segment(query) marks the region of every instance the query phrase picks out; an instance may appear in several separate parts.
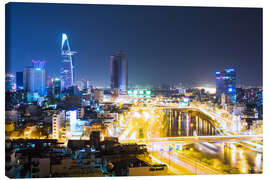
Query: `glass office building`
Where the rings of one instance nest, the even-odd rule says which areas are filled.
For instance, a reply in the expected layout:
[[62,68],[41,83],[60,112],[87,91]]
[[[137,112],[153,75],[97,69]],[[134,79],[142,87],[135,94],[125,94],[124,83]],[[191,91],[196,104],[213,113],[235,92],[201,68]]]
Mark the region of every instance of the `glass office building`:
[[38,93],[39,96],[42,96],[46,94],[47,74],[46,75],[45,65],[45,61],[39,61],[41,60],[36,61],[32,60],[33,66],[25,69],[23,78],[24,86],[25,91],[31,93],[31,94],[36,93]]
[[[236,73],[234,69],[232,68],[228,69],[224,69],[223,71],[217,71],[216,74],[216,98],[218,103],[221,103],[232,104],[236,102]],[[222,97],[224,97],[223,99],[223,103],[222,101]]]
[[128,85],[128,62],[126,53],[120,52],[116,54],[112,56],[111,55],[110,66],[110,71],[111,85],[111,89],[113,90],[118,89],[122,95],[123,92],[124,93],[126,93]]

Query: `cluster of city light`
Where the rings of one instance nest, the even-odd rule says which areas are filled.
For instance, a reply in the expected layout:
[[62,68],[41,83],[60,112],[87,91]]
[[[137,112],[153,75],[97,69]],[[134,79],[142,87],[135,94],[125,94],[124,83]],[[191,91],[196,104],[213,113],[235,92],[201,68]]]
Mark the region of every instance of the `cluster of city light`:
[[151,90],[147,89],[129,89],[127,92],[127,93],[129,96],[140,97],[146,97],[150,98],[152,93]]
[[[166,163],[169,169],[179,175],[178,166],[184,166],[187,171],[192,174],[219,174],[224,172],[221,170],[213,170],[212,167],[205,166],[193,159],[189,159],[182,155],[183,148],[179,143],[183,144],[183,139],[178,142],[172,139],[178,139],[173,137],[169,138],[154,138],[151,131],[157,131],[157,127],[160,121],[159,120],[160,116],[154,116],[158,114],[157,108],[159,109],[156,105],[161,106],[160,102],[165,103],[159,108],[168,107],[165,102],[169,103],[171,107],[178,108],[174,103],[170,103],[170,99],[162,97],[152,98],[150,102],[151,106],[148,104],[145,106],[138,106],[132,107],[129,119],[129,121],[137,121],[140,119],[144,119],[139,124],[135,123],[130,123],[127,129],[124,130],[119,142],[132,143],[146,143],[151,154],[152,160],[162,163]],[[220,117],[227,111],[221,110],[217,110],[215,114],[210,109],[203,106],[197,106],[197,110],[210,116],[215,121],[219,122],[220,126],[216,129],[222,129],[229,134],[226,135],[212,136],[202,136],[202,138],[208,138],[208,141],[214,140],[215,142],[219,141],[223,142],[225,139],[230,138],[234,141],[242,141],[249,138],[257,140],[258,136],[232,135],[230,133],[231,130],[238,132],[241,127],[231,129],[235,124],[239,122],[237,117],[229,114],[227,118]],[[248,169],[247,161],[242,149],[235,146],[234,143],[230,143],[231,148],[230,153],[231,153],[230,160],[240,169],[239,173],[247,173]],[[198,145],[198,150],[205,153],[216,154],[219,152],[219,148],[214,144],[206,142],[199,142],[195,143]],[[145,139],[138,138],[140,126],[144,126],[144,128],[147,132]],[[257,154],[256,159],[256,169],[261,169],[261,158]],[[181,138],[187,138],[186,142],[191,143],[194,137],[190,136]],[[189,98],[179,99],[179,102],[189,102]],[[245,141],[250,143],[255,147],[260,147],[250,141]],[[236,164],[236,157],[240,159],[240,164]],[[189,104],[185,108],[195,108]],[[260,153],[260,149],[255,148],[256,152]],[[188,164],[183,164],[183,157],[187,163]],[[222,169],[222,165],[218,165],[218,168]],[[195,139],[200,138],[198,135]],[[171,164],[165,162],[173,162]],[[190,152],[193,152],[191,147]],[[231,140],[227,139],[226,142]],[[162,159],[159,159],[161,155]],[[198,166],[195,169],[194,166]]]
[[201,86],[200,87],[196,87],[196,88],[201,90],[202,89],[206,90],[204,91],[210,94],[215,94],[216,92],[216,87],[215,87]]

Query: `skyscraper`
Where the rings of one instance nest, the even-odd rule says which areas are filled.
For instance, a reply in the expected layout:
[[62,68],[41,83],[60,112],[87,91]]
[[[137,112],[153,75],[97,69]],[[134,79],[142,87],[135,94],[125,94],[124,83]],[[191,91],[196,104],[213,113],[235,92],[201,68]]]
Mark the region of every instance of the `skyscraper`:
[[60,79],[56,78],[55,77],[52,81],[52,96],[53,94],[54,98],[59,98],[57,99],[61,98],[61,83]]
[[62,37],[61,51],[62,59],[60,73],[60,77],[62,85],[60,86],[64,89],[67,89],[73,85],[74,79],[74,68],[73,64],[72,57],[73,56],[75,52],[71,51],[67,35],[64,33],[63,32]]
[[46,91],[46,86],[47,76],[45,68],[45,61],[39,61],[41,60],[36,61],[32,60],[33,66],[25,69],[23,78],[24,80],[24,88],[27,92],[32,93],[33,93],[37,92],[39,96],[45,95]]
[[22,90],[23,88],[23,72],[16,72],[16,89],[18,90]]
[[234,69],[230,68],[231,69],[225,69],[222,71],[221,72],[217,71],[216,74],[216,98],[218,103],[221,103],[221,100],[223,100],[222,102],[224,103],[231,104],[236,102],[236,73]]
[[5,90],[8,91],[13,91],[14,89],[15,82],[15,78],[14,74],[8,73],[7,73],[5,77]]
[[112,56],[111,55],[110,65],[110,69],[111,85],[111,89],[113,90],[117,90],[117,88],[120,92],[121,93],[126,93],[128,85],[128,64],[127,55],[121,51],[116,54]]

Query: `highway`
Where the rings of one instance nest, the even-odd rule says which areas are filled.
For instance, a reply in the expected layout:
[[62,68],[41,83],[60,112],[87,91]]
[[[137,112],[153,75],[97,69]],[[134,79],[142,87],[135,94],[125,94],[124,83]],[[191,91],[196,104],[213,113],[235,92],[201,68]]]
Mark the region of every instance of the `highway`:
[[[224,173],[221,165],[218,171],[200,162],[200,160],[188,158],[182,153],[174,148],[168,150],[168,146],[179,144],[183,145],[200,143],[205,142],[212,142],[222,144],[222,143],[229,144],[241,144],[242,142],[246,142],[245,146],[248,146],[249,142],[256,148],[250,149],[256,153],[251,155],[255,160],[257,156],[260,157],[257,153],[262,153],[262,148],[258,150],[255,142],[260,142],[264,138],[260,135],[237,135],[230,133],[228,135],[210,136],[192,136],[170,137],[163,137],[160,133],[161,126],[163,126],[162,121],[164,109],[171,108],[180,108],[176,106],[165,105],[167,106],[150,106],[152,107],[136,106],[132,107],[125,124],[125,127],[119,135],[119,142],[124,144],[129,143],[146,144],[151,157],[155,162],[165,163],[168,167],[169,173],[179,175],[204,174],[220,174]],[[240,148],[229,150],[231,161],[237,164],[236,156],[241,159],[241,163],[236,166],[241,169],[239,173],[247,173],[249,165],[246,158],[242,152],[248,152],[248,150],[238,147]],[[219,116],[202,108],[191,106],[187,107],[182,107],[179,109],[187,109],[199,111],[209,116],[214,120],[219,122],[223,122],[227,125],[232,124],[231,120]],[[144,133],[144,138],[139,138],[139,133],[142,129]],[[158,147],[157,149],[149,148],[150,147]],[[222,165],[222,160],[215,160],[221,162]]]
[[190,143],[209,142],[233,142],[252,141],[258,141],[262,140],[262,136],[256,135],[235,135],[231,136],[195,136],[175,137],[171,137],[159,138],[139,139],[120,139],[120,142],[123,143],[135,143],[139,144],[156,143],[168,144],[186,142]]
[[165,163],[173,173],[184,175],[193,175],[197,174],[201,175],[212,174],[220,174],[219,172],[208,167],[202,164],[184,156],[179,153],[173,149],[169,150],[165,150],[169,147],[164,145],[159,145],[158,147],[155,146],[156,149],[152,149],[150,152],[153,159]]

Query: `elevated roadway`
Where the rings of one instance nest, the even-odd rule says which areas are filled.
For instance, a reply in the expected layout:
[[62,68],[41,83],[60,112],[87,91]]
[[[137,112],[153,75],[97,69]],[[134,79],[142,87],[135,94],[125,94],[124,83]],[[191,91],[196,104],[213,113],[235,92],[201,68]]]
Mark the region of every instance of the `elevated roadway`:
[[135,143],[139,144],[160,143],[164,144],[181,143],[190,143],[209,142],[233,142],[252,141],[260,141],[262,140],[262,136],[256,135],[233,135],[231,136],[195,136],[175,137],[158,138],[140,139],[134,139],[120,140],[121,143]]

